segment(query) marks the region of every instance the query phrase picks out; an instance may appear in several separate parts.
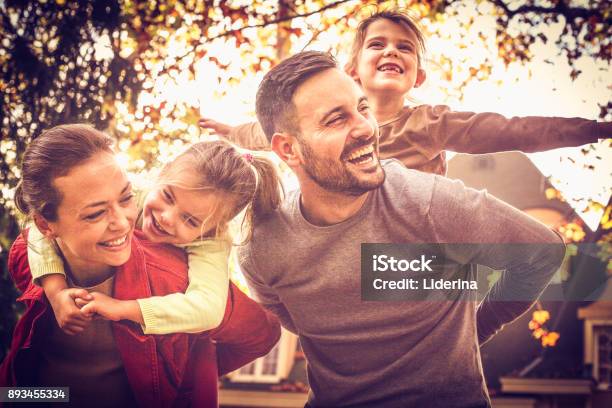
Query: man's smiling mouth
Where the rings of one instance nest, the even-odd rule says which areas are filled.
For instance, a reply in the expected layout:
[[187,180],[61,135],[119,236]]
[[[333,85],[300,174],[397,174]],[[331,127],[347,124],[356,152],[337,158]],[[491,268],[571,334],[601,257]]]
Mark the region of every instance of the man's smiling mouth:
[[374,148],[373,143],[362,147],[356,150],[349,155],[346,160],[353,164],[363,164],[372,160],[374,156]]

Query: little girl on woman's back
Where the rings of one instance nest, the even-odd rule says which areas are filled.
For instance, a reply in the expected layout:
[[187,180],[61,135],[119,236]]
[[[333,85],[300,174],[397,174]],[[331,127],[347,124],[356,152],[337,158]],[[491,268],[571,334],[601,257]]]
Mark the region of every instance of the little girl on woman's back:
[[[111,320],[130,320],[141,324],[144,334],[162,334],[178,332],[192,333],[213,329],[219,325],[225,312],[229,284],[228,259],[232,243],[228,230],[228,222],[246,208],[245,221],[250,231],[254,218],[262,217],[279,206],[281,199],[281,186],[274,167],[269,160],[248,154],[241,154],[226,141],[198,142],[162,168],[154,189],[143,195],[138,224],[149,241],[172,244],[184,248],[188,256],[189,282],[186,292],[135,300],[118,300],[99,293],[89,293],[86,288],[69,288],[66,281],[71,275],[65,273],[63,263],[54,248],[54,242],[46,238],[34,227],[30,230],[28,256],[33,279],[43,287],[61,328],[69,334],[81,332],[94,313]],[[105,218],[104,210],[94,210],[83,215],[90,223]],[[108,242],[108,250],[122,242]]]

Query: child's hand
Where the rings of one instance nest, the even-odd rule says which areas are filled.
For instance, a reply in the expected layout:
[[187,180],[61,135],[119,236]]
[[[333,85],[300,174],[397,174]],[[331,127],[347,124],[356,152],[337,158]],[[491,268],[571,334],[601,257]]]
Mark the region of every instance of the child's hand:
[[232,129],[232,126],[227,125],[216,121],[212,119],[205,118],[201,118],[198,123],[200,127],[208,129],[212,129],[216,134],[220,136],[227,137]]
[[[83,305],[81,311],[86,315],[91,317],[97,315],[105,319],[114,321],[125,320],[131,320],[141,324],[143,324],[142,313],[141,315],[139,304],[134,300],[118,300],[107,295],[97,292],[92,293],[93,300]],[[78,302],[82,304],[85,302]]]
[[67,334],[72,335],[82,332],[91,321],[91,317],[86,315],[77,306],[76,301],[87,302],[92,298],[87,290],[79,288],[68,288],[59,291],[52,296],[48,298],[55,315],[59,327]]

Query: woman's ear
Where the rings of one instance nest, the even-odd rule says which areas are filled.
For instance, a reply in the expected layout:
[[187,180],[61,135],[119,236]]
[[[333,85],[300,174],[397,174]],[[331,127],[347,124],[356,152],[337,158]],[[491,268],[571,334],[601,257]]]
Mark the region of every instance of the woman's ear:
[[46,238],[51,239],[55,239],[57,236],[52,225],[43,217],[39,214],[34,214],[33,219],[35,224],[38,229]]

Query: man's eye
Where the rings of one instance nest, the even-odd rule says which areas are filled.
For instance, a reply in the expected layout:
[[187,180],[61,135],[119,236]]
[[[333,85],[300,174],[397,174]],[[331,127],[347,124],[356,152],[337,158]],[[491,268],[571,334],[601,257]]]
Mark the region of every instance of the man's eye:
[[99,210],[101,211],[98,211],[89,215],[84,216],[84,219],[89,220],[94,220],[100,217],[104,212],[104,210]]
[[328,126],[332,126],[341,123],[344,118],[345,117],[341,115],[332,118],[325,124]]

